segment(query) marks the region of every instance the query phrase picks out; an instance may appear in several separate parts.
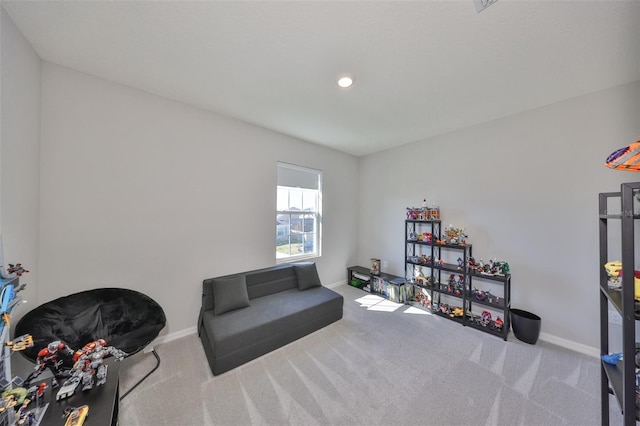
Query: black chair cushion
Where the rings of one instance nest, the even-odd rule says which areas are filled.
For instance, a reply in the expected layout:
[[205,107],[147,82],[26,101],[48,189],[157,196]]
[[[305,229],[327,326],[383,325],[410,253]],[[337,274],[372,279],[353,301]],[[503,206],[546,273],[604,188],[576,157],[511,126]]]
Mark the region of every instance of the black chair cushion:
[[141,350],[157,337],[166,324],[166,318],[162,307],[150,297],[134,290],[119,288],[101,288],[80,292],[53,300],[37,307],[29,312],[20,319],[14,329],[14,336],[20,336],[24,334],[32,334],[35,346],[20,352],[28,359],[35,363],[39,351],[52,341],[61,340],[75,351],[92,341],[99,339],[105,339],[108,345],[122,350],[131,355]]

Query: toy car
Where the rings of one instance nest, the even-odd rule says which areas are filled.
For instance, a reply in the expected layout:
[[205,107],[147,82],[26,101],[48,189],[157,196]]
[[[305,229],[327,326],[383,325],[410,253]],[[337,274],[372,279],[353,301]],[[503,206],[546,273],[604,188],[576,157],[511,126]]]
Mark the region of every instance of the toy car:
[[464,313],[463,309],[459,307],[455,307],[451,312],[449,315],[451,317],[461,317],[465,314]]
[[89,409],[88,405],[83,405],[78,407],[67,409],[65,411],[67,418],[65,426],[82,426],[88,414]]

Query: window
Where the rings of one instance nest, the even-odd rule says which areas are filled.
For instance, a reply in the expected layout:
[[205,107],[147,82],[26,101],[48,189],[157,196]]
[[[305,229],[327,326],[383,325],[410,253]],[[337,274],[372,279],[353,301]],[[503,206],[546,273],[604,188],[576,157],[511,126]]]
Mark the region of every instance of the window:
[[276,262],[284,262],[320,256],[321,238],[321,189],[322,171],[315,170],[283,163],[278,163],[277,174],[276,249]]

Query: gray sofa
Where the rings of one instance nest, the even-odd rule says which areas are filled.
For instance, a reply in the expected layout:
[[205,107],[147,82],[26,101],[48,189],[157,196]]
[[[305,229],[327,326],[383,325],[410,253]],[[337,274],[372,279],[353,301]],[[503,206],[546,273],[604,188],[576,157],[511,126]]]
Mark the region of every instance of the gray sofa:
[[203,280],[202,305],[198,321],[198,332],[212,372],[217,375],[241,365],[328,325],[342,318],[343,310],[343,296],[321,285],[314,262],[278,265],[268,268]]

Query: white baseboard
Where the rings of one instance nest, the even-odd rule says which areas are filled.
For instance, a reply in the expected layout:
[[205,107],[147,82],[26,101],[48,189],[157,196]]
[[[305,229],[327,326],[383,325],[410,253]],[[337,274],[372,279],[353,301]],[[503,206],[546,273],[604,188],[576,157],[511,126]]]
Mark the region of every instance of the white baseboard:
[[165,343],[187,336],[198,333],[196,326],[181,330],[176,332],[170,333],[166,335],[160,336],[153,341],[150,345],[155,345]]
[[330,288],[334,288],[339,286],[342,285],[346,284],[346,280],[344,280],[342,281],[337,282],[327,285],[325,285],[325,287]]
[[541,332],[539,338],[539,339],[580,353],[597,358],[600,358],[600,351],[599,349],[562,338],[546,333]]

